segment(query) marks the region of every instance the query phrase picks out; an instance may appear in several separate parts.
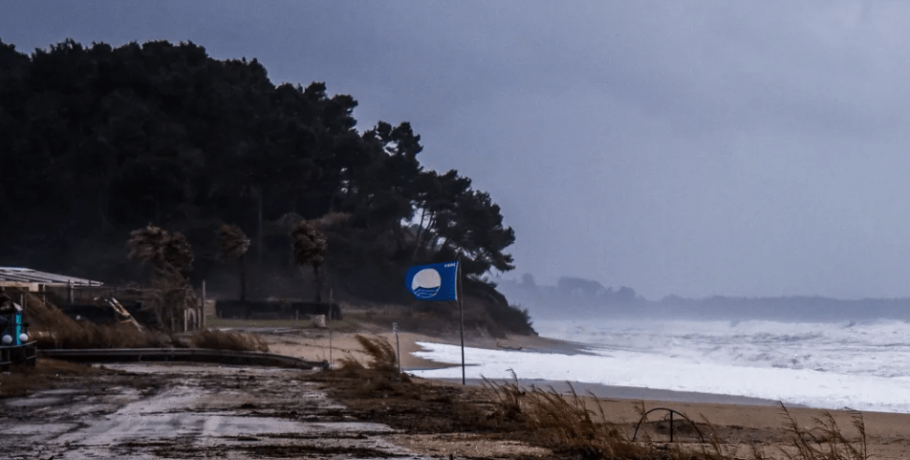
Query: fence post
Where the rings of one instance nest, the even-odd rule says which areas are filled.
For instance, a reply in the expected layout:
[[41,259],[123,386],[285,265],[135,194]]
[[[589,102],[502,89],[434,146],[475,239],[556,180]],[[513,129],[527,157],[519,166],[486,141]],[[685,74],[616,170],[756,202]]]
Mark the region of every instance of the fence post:
[[399,374],[401,374],[401,370],[400,345],[398,330],[398,326],[396,322],[393,322],[393,326],[392,328],[395,335],[396,341],[396,348]]
[[673,442],[674,428],[674,423],[673,425],[674,419],[674,415],[673,411],[670,411],[669,418],[669,432],[670,442]]
[[206,282],[204,279],[202,282],[202,307],[201,312],[202,316],[201,323],[201,329],[205,330],[206,326]]

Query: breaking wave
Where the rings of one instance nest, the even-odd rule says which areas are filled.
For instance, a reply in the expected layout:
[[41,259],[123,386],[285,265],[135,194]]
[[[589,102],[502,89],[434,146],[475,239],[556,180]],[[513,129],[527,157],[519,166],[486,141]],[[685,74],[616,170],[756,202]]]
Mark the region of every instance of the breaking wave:
[[[469,377],[509,378],[508,368],[527,379],[565,380],[612,385],[747,396],[828,409],[852,409],[910,413],[910,323],[899,321],[820,323],[793,323],[770,321],[612,321],[539,321],[535,326],[542,335],[585,344],[590,354],[572,355],[495,350],[471,349],[466,353]],[[427,351],[415,353],[419,356],[443,362],[460,363],[460,347],[436,344],[421,344]],[[449,368],[418,373],[427,377],[460,377],[461,370]]]

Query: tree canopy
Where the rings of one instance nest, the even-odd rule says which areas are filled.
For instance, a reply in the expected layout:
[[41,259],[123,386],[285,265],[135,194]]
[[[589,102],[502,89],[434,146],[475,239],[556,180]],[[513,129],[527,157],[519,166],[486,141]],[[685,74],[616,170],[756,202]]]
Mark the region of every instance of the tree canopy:
[[504,251],[516,240],[489,194],[472,188],[471,180],[455,171],[440,173],[425,169],[417,159],[424,147],[409,123],[385,123],[360,131],[352,114],[358,103],[350,95],[328,95],[325,83],[274,85],[257,59],[217,60],[208,56],[204,47],[195,44],[158,41],[114,47],[100,42],[87,46],[68,40],[27,55],[0,41],[0,251],[6,264],[28,265],[117,282],[139,273],[125,259],[123,245],[131,230],[152,225],[184,234],[197,252],[195,280],[218,268],[218,248],[212,237],[227,221],[252,231],[250,253],[259,267],[291,267],[287,238],[294,221],[319,219],[328,214],[346,214],[345,224],[325,229],[329,245],[324,268],[363,286],[379,272],[393,286],[409,264],[456,259],[462,260],[465,273],[476,282],[489,270],[512,270],[512,257]]

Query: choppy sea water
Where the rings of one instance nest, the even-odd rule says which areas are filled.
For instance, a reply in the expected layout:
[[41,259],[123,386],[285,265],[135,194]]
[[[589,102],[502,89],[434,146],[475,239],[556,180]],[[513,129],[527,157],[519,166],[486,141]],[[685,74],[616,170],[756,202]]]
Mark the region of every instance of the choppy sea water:
[[[734,395],[768,399],[819,408],[868,410],[890,412],[910,412],[910,322],[886,320],[863,323],[793,323],[769,321],[588,321],[547,321],[534,325],[542,336],[584,343],[590,354],[572,355],[526,351],[466,349],[467,377],[510,378],[512,369],[521,379],[540,379]],[[432,360],[460,364],[460,346],[420,343],[426,350],[414,354]],[[461,367],[414,372],[427,378],[461,378]]]

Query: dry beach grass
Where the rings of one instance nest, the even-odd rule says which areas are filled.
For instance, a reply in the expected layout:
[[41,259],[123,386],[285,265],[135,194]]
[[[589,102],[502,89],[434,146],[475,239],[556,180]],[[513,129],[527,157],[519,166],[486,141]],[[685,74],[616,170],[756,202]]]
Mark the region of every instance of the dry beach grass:
[[[865,460],[870,458],[863,414],[853,411],[851,415],[856,436],[849,435],[841,429],[831,412],[825,411],[813,418],[810,426],[803,426],[784,404],[780,405],[785,443],[768,450],[756,441],[746,446],[737,443],[731,443],[720,435],[717,428],[704,416],[699,424],[685,417],[675,426],[677,435],[688,438],[686,442],[672,444],[657,441],[645,434],[639,442],[629,432],[629,425],[610,421],[616,418],[605,412],[604,401],[597,397],[581,398],[574,390],[567,394],[535,388],[524,389],[516,382],[497,383],[486,380],[485,386],[493,395],[502,412],[512,418],[521,418],[529,431],[537,434],[542,444],[559,452],[580,455],[585,458],[630,459],[714,459],[718,460],[787,458],[793,460]],[[667,433],[667,424],[654,424],[658,432]],[[646,413],[645,404],[641,402],[638,410],[643,420]]]
[[220,349],[224,350],[269,352],[268,344],[258,335],[240,332],[213,330],[196,331],[189,337],[189,341],[192,346],[198,348]]
[[268,344],[257,335],[233,331],[203,330],[181,335],[169,334],[138,328],[131,324],[98,325],[88,321],[78,321],[68,316],[55,307],[44,302],[40,297],[29,294],[28,299],[27,319],[31,325],[30,332],[41,349],[135,348],[183,348],[190,347],[245,351],[269,351]]

